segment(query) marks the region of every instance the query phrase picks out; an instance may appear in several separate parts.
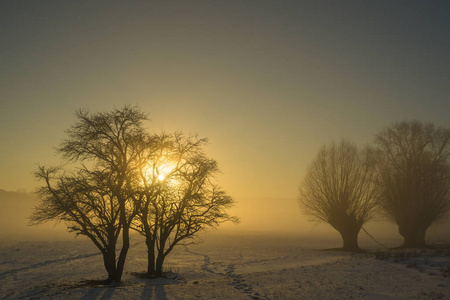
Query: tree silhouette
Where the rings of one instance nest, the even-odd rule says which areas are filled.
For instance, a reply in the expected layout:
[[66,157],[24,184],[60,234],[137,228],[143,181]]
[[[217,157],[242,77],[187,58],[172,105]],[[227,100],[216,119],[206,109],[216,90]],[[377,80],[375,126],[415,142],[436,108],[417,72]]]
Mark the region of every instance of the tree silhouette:
[[[107,282],[120,282],[129,246],[129,236],[130,224],[137,212],[130,187],[135,186],[141,166],[145,163],[139,155],[149,138],[142,128],[142,121],[147,119],[145,114],[133,107],[126,107],[120,110],[116,109],[111,112],[92,114],[82,109],[76,113],[77,121],[67,132],[68,138],[63,141],[58,151],[66,161],[76,163],[73,172],[58,172],[58,168],[40,166],[35,174],[37,178],[42,180],[46,183],[38,189],[37,193],[41,200],[31,217],[32,223],[37,224],[51,220],[67,222],[68,229],[78,234],[88,236],[103,254],[104,264],[108,274]],[[121,233],[122,235],[122,244],[118,258],[116,258],[116,248]]]
[[143,188],[140,195],[141,203],[138,216],[135,223],[135,227],[146,239],[148,257],[147,276],[152,277],[162,276],[164,260],[177,244],[188,239],[193,238],[195,234],[206,228],[215,226],[226,221],[237,221],[236,217],[232,217],[224,210],[233,205],[233,199],[212,182],[213,177],[218,171],[217,162],[205,156],[203,149],[207,141],[193,136],[186,136],[181,133],[176,133],[172,135],[160,135],[159,139],[160,151],[150,151],[147,160],[147,168],[140,174]]
[[[186,136],[181,133],[169,134],[149,134],[143,130],[142,122],[148,118],[136,107],[125,107],[121,110],[115,109],[111,112],[94,114],[81,110],[76,115],[78,120],[67,132],[68,138],[62,142],[58,152],[67,163],[73,163],[72,171],[65,171],[59,168],[39,166],[35,173],[36,177],[45,183],[36,191],[40,200],[31,217],[31,223],[36,224],[52,220],[66,222],[68,229],[76,234],[85,235],[96,245],[103,255],[104,265],[109,277],[104,283],[121,282],[125,261],[130,244],[129,234],[132,227],[145,236],[148,249],[148,276],[161,276],[164,259],[179,242],[193,237],[197,232],[225,221],[237,219],[228,215],[225,210],[233,204],[233,199],[213,183],[213,177],[218,171],[217,162],[205,156],[204,149],[207,139],[199,139],[194,136]],[[121,236],[121,247],[117,258],[116,252]]]
[[449,163],[450,149],[450,130],[443,128],[438,128],[433,124],[424,124],[417,121],[396,123],[378,134],[375,141],[379,149],[380,185],[382,192],[379,203],[389,217],[398,224],[399,232],[404,238],[403,247],[416,247],[425,245],[425,234],[430,225],[444,217],[450,208],[450,167]]
[[343,140],[339,145],[324,146],[319,152],[315,160],[309,168],[306,176],[300,187],[299,202],[305,213],[316,220],[328,223],[339,232],[343,240],[343,250],[359,251],[357,237],[362,225],[371,219],[375,213],[377,188],[374,182],[376,174],[372,151],[368,149],[361,151],[354,145]]

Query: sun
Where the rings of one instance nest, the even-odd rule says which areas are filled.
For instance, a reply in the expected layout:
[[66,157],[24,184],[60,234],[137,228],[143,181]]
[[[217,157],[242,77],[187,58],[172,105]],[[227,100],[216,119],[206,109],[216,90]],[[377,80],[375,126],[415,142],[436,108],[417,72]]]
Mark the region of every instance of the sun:
[[160,164],[155,167],[155,175],[156,179],[160,182],[162,182],[166,180],[170,177],[173,172],[175,168],[175,165],[171,162],[165,162]]
[[160,164],[156,169],[156,176],[159,181],[164,181],[168,175],[172,172],[173,166],[169,164],[165,163],[164,164]]
[[165,162],[156,163],[152,165],[149,165],[144,173],[146,177],[145,182],[153,182],[157,183],[157,182],[161,183],[174,180],[172,176],[176,168],[176,164],[169,162],[165,161]]

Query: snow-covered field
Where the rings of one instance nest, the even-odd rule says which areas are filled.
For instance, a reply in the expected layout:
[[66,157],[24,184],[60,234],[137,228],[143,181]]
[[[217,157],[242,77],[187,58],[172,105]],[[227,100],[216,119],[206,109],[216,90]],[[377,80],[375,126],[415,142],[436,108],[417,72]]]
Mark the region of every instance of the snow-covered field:
[[21,242],[0,242],[0,297],[8,299],[26,298],[31,299],[218,299],[450,299],[450,263],[449,251],[414,252],[411,258],[402,254],[378,260],[374,254],[354,254],[322,249],[339,246],[334,243],[323,242],[290,236],[254,234],[240,235],[208,234],[203,237],[202,243],[178,247],[167,259],[166,268],[172,278],[149,280],[136,277],[131,273],[144,271],[146,266],[146,251],[142,238],[134,236],[126,265],[123,284],[115,287],[93,286],[83,284],[84,280],[104,279],[106,275],[100,254],[90,241],[77,238],[71,241]]

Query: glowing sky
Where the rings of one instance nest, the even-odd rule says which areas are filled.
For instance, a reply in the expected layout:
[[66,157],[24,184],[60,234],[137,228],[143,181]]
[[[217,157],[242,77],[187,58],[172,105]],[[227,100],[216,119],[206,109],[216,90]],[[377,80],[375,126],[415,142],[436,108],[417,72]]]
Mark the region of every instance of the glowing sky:
[[360,145],[371,142],[375,133],[395,121],[417,119],[450,126],[450,1],[137,1],[31,1],[1,0],[0,7],[0,188],[5,190],[34,189],[37,184],[31,174],[37,164],[58,164],[54,149],[65,136],[64,131],[75,121],[74,112],[81,107],[95,111],[105,111],[128,104],[137,105],[150,114],[149,129],[155,130],[195,132],[210,139],[209,154],[218,161],[222,172],[218,179],[224,189],[235,198],[296,198],[298,185],[321,145],[344,137]]

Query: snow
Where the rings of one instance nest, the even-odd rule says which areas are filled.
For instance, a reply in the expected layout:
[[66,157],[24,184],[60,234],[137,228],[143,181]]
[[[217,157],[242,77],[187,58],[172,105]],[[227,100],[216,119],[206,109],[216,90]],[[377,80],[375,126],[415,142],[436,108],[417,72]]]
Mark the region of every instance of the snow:
[[100,254],[90,241],[78,238],[67,241],[0,242],[0,297],[7,299],[29,298],[36,299],[244,299],[450,299],[450,282],[449,278],[450,256],[448,250],[433,251],[429,250],[385,255],[375,254],[379,249],[372,246],[369,253],[355,254],[322,249],[336,247],[340,244],[294,236],[267,234],[249,234],[229,235],[221,233],[209,233],[201,237],[201,243],[180,246],[167,258],[166,265],[168,277],[151,280],[139,278],[131,273],[144,271],[146,266],[146,249],[141,237],[133,236],[122,284],[114,287],[96,286],[83,284],[87,280],[102,279],[106,277]]

